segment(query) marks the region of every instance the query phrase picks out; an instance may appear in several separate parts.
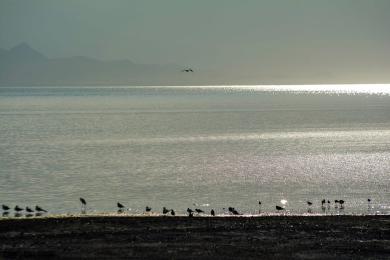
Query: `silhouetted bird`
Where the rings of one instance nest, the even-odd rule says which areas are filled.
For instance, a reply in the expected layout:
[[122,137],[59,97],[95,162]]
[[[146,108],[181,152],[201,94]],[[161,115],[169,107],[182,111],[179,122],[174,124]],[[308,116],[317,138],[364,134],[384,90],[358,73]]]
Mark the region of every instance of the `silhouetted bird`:
[[171,211],[169,210],[165,207],[163,207],[163,213],[164,215],[168,213],[169,212]]
[[345,201],[343,200],[339,200],[339,203],[342,208],[345,207],[343,206]]
[[125,208],[124,205],[119,202],[117,202],[117,206],[119,211],[121,211]]
[[214,209],[211,209],[211,216],[215,216],[215,212]]
[[330,200],[327,200],[327,203],[330,204],[331,203]]
[[31,208],[27,207],[26,208],[26,212],[32,213],[33,212],[34,212]]
[[279,210],[284,210],[284,208],[277,205],[276,206],[276,210],[281,211]]
[[175,216],[175,212],[172,208],[171,210],[171,215],[174,216]]
[[85,207],[87,203],[85,199],[80,197],[80,201],[83,207],[84,206]]
[[15,211],[18,212],[25,210],[24,209],[19,207],[17,204],[14,208]]
[[313,203],[309,201],[307,201],[308,206],[311,206]]
[[233,208],[232,213],[234,215],[241,215],[237,210]]
[[187,212],[189,215],[194,213],[194,211],[192,209],[188,208],[187,207]]
[[335,204],[339,203],[339,200],[334,200]]
[[3,210],[6,211],[10,210],[10,206],[9,208],[8,206],[3,204],[2,207]]
[[196,214],[204,213],[204,211],[200,209],[196,209],[194,210],[198,213]]
[[46,210],[37,205],[36,207],[35,205],[35,210],[38,212],[48,212]]
[[258,202],[259,206],[263,203],[261,201]]
[[149,212],[153,209],[151,207],[147,206],[146,205],[145,211],[147,212]]
[[188,69],[183,69],[182,72],[192,72],[194,71],[190,68]]
[[371,199],[369,198],[367,200],[369,204],[371,201]]
[[232,213],[234,210],[234,208],[232,207],[228,207],[228,211]]
[[326,202],[326,200],[324,198],[321,202],[322,207]]

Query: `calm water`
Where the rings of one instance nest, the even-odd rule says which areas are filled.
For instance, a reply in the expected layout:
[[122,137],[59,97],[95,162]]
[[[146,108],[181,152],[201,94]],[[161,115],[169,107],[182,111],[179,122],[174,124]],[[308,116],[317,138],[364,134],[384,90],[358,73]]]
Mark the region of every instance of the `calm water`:
[[[86,198],[92,211],[103,212],[115,210],[115,202],[120,201],[131,208],[131,212],[141,212],[147,204],[160,211],[163,205],[181,212],[195,203],[202,205],[204,209],[215,208],[221,214],[223,207],[233,206],[242,211],[251,212],[258,210],[257,201],[262,200],[262,212],[275,212],[274,207],[283,199],[288,201],[286,208],[293,213],[307,212],[306,200],[314,201],[313,212],[321,214],[320,199],[344,199],[346,203],[344,213],[390,213],[390,86],[366,86],[322,87],[318,86],[268,87],[93,87],[40,88],[2,87],[0,93],[0,203],[25,206],[39,204],[55,213],[76,213],[80,210],[78,199],[81,195]],[[368,209],[367,198],[373,199],[372,208]],[[338,213],[332,205],[330,213]]]

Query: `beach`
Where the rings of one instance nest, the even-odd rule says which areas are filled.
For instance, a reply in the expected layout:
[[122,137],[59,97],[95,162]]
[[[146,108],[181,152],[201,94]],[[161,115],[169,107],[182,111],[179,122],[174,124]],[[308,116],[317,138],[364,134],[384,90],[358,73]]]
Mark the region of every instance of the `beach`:
[[285,215],[252,217],[244,216],[190,217],[182,216],[129,216],[125,215],[105,216],[68,216],[25,218],[4,218],[0,220],[0,259],[8,259],[27,258],[31,259],[58,258],[68,258],[101,259],[105,258],[122,259],[146,258],[151,259],[214,259],[218,258],[231,259],[243,258],[250,259],[390,259],[390,215],[354,216],[350,215],[328,216],[289,216]]

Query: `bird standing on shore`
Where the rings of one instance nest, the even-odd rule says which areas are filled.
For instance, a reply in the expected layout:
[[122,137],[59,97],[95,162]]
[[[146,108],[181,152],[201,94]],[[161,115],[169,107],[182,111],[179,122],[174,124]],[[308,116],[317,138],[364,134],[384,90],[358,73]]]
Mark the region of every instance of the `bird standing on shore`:
[[165,215],[171,211],[169,210],[165,207],[163,207],[163,214]]
[[276,208],[275,206],[276,210],[280,211],[285,209],[286,208],[276,205]]
[[147,206],[145,208],[145,212],[149,212],[153,209],[151,207]]
[[200,209],[198,209],[196,208],[195,210],[197,213],[198,214],[204,213],[204,211]]
[[81,213],[84,214],[86,213],[86,207],[87,203],[85,199],[81,197],[79,199],[81,203]]
[[313,203],[309,201],[307,201],[307,204],[309,207],[312,206]]
[[45,212],[46,214],[47,211],[39,206],[37,205],[36,204],[35,209],[37,212]]
[[187,213],[188,213],[190,217],[192,217],[194,212],[192,209],[188,208],[187,209]]
[[26,212],[31,213],[35,211],[33,210],[29,207],[27,205],[26,210]]
[[20,207],[17,205],[14,207],[14,209],[16,212],[20,212],[24,210],[24,209]]
[[121,211],[122,213],[125,207],[124,205],[119,202],[117,202],[118,212],[120,213]]
[[175,216],[175,212],[172,208],[171,210],[171,215],[174,216]]
[[215,213],[214,209],[211,209],[211,213],[210,211],[211,215],[211,216],[215,216]]
[[3,204],[2,207],[3,211],[7,211],[10,210],[10,207],[6,205]]

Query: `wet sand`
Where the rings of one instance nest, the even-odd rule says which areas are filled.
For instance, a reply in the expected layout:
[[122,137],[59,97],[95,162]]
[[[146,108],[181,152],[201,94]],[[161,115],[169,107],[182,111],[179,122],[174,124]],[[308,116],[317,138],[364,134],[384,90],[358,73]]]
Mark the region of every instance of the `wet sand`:
[[191,218],[180,216],[173,217],[151,216],[101,216],[30,218],[8,218],[0,220],[0,259],[27,258],[31,259],[58,258],[106,258],[123,259],[136,258],[159,259],[214,259],[218,258],[229,259],[245,258],[260,259],[276,258],[281,259],[390,259],[390,216],[348,216],[273,216],[251,217],[197,217]]

